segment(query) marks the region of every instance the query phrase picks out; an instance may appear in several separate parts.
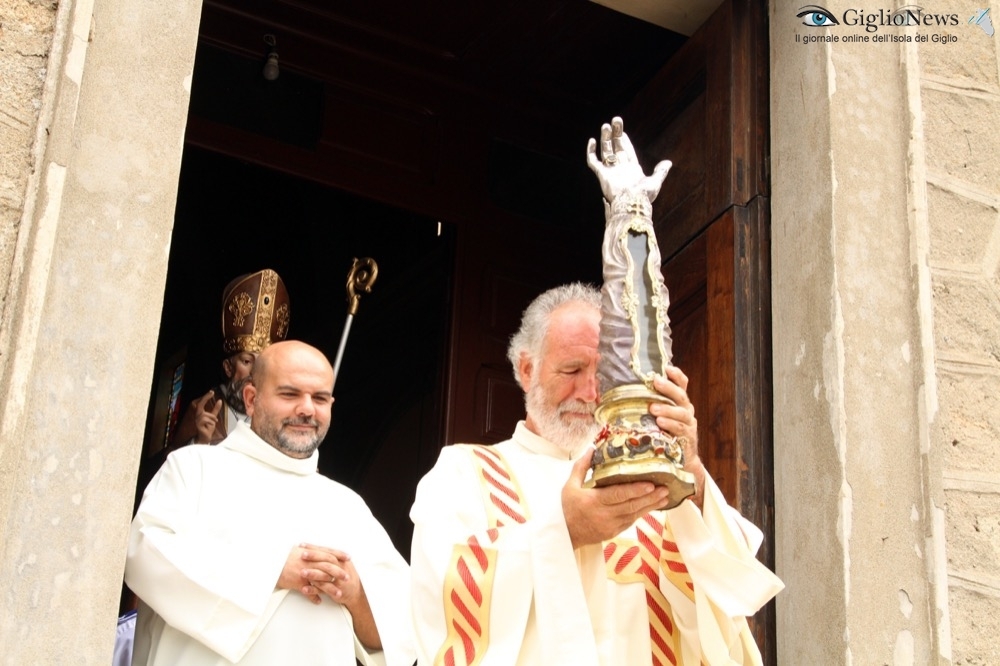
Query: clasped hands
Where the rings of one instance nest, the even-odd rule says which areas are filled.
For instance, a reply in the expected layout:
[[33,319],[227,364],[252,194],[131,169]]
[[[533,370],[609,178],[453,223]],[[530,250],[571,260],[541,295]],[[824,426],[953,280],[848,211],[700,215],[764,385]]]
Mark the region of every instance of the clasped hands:
[[307,544],[301,544],[291,549],[278,581],[277,588],[298,591],[308,598],[315,604],[321,603],[321,593],[338,603],[350,607],[364,596],[360,578],[348,554],[339,550]]
[[[592,448],[575,462],[568,480],[561,491],[564,516],[574,549],[613,538],[619,534],[648,512],[662,508],[667,504],[669,492],[668,488],[644,481],[588,489],[583,487],[594,449]],[[656,418],[657,426],[670,436],[678,437],[684,445],[685,470],[694,474],[696,491],[693,500],[700,508],[705,482],[705,469],[698,455],[697,442],[697,422],[692,405],[686,391],[689,379],[678,367],[668,367],[666,377],[655,377],[653,389],[671,400],[674,404],[651,403],[649,412]]]

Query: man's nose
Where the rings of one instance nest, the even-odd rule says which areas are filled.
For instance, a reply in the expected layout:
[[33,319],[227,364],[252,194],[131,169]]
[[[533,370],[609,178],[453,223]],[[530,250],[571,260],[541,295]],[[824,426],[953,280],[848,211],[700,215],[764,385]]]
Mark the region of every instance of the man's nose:
[[576,398],[585,402],[596,402],[598,398],[598,385],[596,372],[581,373],[577,381],[576,394]]
[[311,416],[315,413],[316,407],[310,395],[303,395],[298,402],[296,412],[298,415]]

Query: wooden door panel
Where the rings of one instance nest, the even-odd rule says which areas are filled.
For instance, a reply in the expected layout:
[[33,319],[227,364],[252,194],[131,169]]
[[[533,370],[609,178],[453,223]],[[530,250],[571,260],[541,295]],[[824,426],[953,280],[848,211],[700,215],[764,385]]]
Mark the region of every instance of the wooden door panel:
[[733,212],[724,215],[663,265],[663,271],[671,299],[670,315],[674,346],[674,364],[681,368],[689,378],[689,392],[699,423],[699,452],[727,500],[735,506],[740,506],[740,464],[735,432],[733,367],[735,363],[734,330],[730,319],[733,311],[733,287],[732,252]]
[[[673,346],[673,356],[672,363],[685,372],[689,379],[688,392],[699,422],[699,445],[700,453],[707,467],[714,472],[719,467],[708,436],[709,420],[710,378],[709,365],[707,280],[708,276],[707,254],[707,238],[704,234],[696,238],[681,251],[664,264],[663,271],[671,302],[669,313]],[[731,499],[732,488],[722,488],[727,498]]]
[[579,222],[581,228],[575,233],[535,220],[503,218],[503,224],[488,224],[462,229],[459,246],[461,250],[456,285],[455,331],[458,339],[453,347],[451,411],[448,419],[451,429],[447,442],[497,442],[510,437],[517,421],[525,415],[522,391],[515,381],[506,354],[509,338],[515,332],[524,309],[537,295],[549,288],[575,280],[599,285],[601,277],[600,241],[603,230],[603,219],[598,200],[593,207],[593,218]]
[[706,96],[702,93],[692,99],[686,107],[678,109],[676,118],[657,135],[651,135],[644,156],[648,171],[658,162],[653,156],[671,160],[673,165],[654,205],[654,222],[662,255],[669,258],[699,233],[706,226],[706,170],[707,166],[705,132]]
[[510,437],[515,423],[525,417],[525,407],[523,391],[514,378],[511,370],[507,368],[481,367],[477,373],[475,389],[475,422],[480,425],[481,435],[476,441],[490,443],[502,441]]

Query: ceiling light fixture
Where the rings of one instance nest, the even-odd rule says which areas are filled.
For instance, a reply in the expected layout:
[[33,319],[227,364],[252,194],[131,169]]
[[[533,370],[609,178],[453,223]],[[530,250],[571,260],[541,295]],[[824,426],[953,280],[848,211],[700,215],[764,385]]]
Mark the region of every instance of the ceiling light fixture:
[[262,71],[262,75],[265,80],[272,81],[278,79],[280,72],[278,61],[279,56],[276,47],[276,39],[274,35],[270,34],[266,34],[263,39],[269,48],[264,66]]

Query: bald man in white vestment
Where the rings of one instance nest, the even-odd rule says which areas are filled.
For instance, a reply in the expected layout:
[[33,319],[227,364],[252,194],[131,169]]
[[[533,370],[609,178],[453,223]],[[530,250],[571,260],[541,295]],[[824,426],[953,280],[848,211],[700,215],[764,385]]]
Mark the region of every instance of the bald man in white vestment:
[[148,486],[132,524],[125,575],[126,582],[140,599],[133,664],[202,666],[231,663],[267,666],[291,664],[354,666],[356,659],[366,666],[411,666],[414,660],[409,603],[408,566],[359,495],[317,472],[318,448],[330,426],[334,370],[320,351],[296,340],[274,343],[259,354],[244,396],[251,425],[240,424],[217,447],[187,446],[172,453]]

